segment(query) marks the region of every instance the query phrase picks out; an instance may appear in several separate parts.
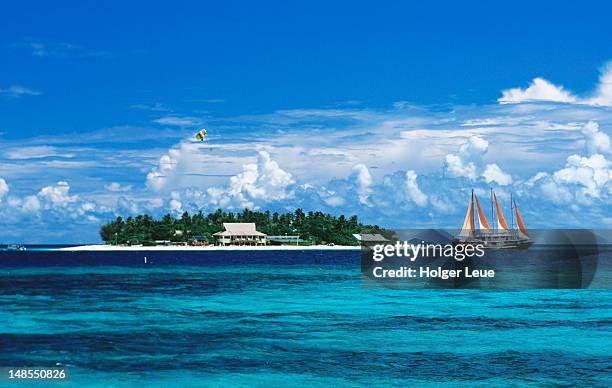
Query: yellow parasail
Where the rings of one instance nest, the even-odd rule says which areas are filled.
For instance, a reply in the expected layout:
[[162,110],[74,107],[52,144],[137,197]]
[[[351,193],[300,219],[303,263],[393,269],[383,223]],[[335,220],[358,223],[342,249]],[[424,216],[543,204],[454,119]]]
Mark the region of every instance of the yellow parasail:
[[195,136],[196,140],[200,141],[204,141],[205,138],[207,133],[206,129],[201,129]]

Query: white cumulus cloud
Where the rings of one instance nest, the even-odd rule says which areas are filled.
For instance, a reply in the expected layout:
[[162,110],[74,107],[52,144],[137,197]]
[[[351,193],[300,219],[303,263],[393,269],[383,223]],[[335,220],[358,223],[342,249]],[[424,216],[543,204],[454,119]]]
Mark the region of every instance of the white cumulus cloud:
[[36,213],[40,210],[41,206],[41,205],[40,201],[38,197],[33,195],[29,195],[31,196],[26,196],[21,202],[21,208],[23,212],[28,213]]
[[585,138],[585,142],[586,148],[588,155],[593,155],[598,153],[605,154],[609,154],[612,150],[609,135],[601,131],[597,122],[590,121],[582,127],[581,131]]
[[598,84],[594,94],[590,97],[581,98],[576,96],[567,90],[562,86],[556,85],[543,78],[534,78],[527,88],[520,88],[520,87],[503,90],[502,95],[497,101],[501,104],[513,104],[527,102],[542,101],[562,103],[572,103],[596,106],[612,107],[612,61],[606,64],[602,69]]
[[369,205],[369,196],[371,195],[372,177],[368,169],[364,164],[358,164],[353,167],[352,179],[355,181],[360,204]]
[[77,202],[78,198],[78,195],[69,195],[70,187],[68,183],[64,181],[59,181],[56,185],[48,186],[42,188],[38,194],[38,197],[44,202],[47,207],[67,207],[69,204]]
[[554,203],[567,206],[571,209],[577,210],[582,205],[592,205],[596,202],[607,208],[612,198],[612,162],[605,157],[610,153],[610,140],[607,134],[601,131],[596,122],[590,121],[581,128],[585,143],[586,155],[573,154],[567,158],[564,167],[550,173],[541,171],[525,182],[525,186],[532,192],[540,192],[548,199]]
[[6,182],[3,178],[0,178],[0,200],[9,192],[9,188],[7,183]]
[[561,86],[555,85],[543,78],[534,78],[530,85],[526,88],[513,88],[502,91],[502,95],[497,101],[502,104],[527,102],[530,101],[547,101],[568,103],[575,102],[576,98],[571,93],[567,91]]
[[173,148],[168,151],[168,154],[162,156],[159,160],[157,166],[152,169],[147,175],[146,180],[146,186],[149,188],[157,191],[163,189],[167,184],[170,178],[170,174],[175,170],[179,159],[183,153],[184,149],[189,146],[185,143],[183,143],[177,148]]
[[448,154],[445,158],[445,168],[451,177],[465,177],[474,180],[478,177],[478,168],[481,163],[482,165],[482,157],[486,154],[489,145],[486,140],[478,136],[471,136],[465,143],[461,145],[457,154]]
[[291,197],[293,193],[290,187],[295,181],[290,173],[282,169],[276,161],[272,160],[270,154],[265,151],[259,151],[258,156],[257,163],[251,163],[243,165],[243,172],[231,177],[228,186],[224,188],[213,187],[206,190],[212,205],[235,207],[243,207],[256,208],[259,203],[284,200]]
[[599,198],[604,188],[612,178],[611,162],[606,159],[602,154],[596,154],[588,157],[577,155],[573,155],[568,158],[565,168],[557,171],[553,174],[555,181],[565,184],[573,184],[579,186],[576,193],[578,199],[588,203],[588,197]]
[[512,183],[512,177],[508,174],[503,171],[497,164],[487,164],[482,176],[488,184],[494,182],[499,185],[504,186],[508,185]]
[[575,155],[568,156],[565,167],[551,173],[540,172],[526,182],[526,186],[540,192],[547,198],[557,204],[564,204],[575,208],[579,205],[592,205],[596,200],[608,207],[612,194],[612,162],[608,160],[601,153],[588,156]]
[[169,203],[169,207],[172,213],[176,216],[177,216],[183,213],[183,207],[182,203],[180,199],[180,193],[174,191],[174,192],[171,193],[171,199]]
[[591,98],[587,100],[587,103],[597,106],[605,106],[612,107],[612,60],[606,64],[602,70],[597,88],[595,95]]
[[406,172],[406,190],[408,195],[418,206],[423,207],[427,205],[428,199],[427,195],[423,193],[419,187],[417,180],[417,176],[416,171],[410,170]]
[[477,177],[476,167],[473,162],[464,162],[459,156],[452,154],[447,154],[445,160],[445,167],[451,177],[466,177],[474,181]]

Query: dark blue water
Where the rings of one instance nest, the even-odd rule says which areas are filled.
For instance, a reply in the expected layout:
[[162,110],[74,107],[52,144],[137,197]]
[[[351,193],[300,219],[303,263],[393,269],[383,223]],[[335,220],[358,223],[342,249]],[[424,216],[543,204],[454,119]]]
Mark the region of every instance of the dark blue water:
[[0,252],[0,366],[67,366],[72,380],[57,386],[130,386],[143,383],[149,386],[317,386],[402,385],[437,386],[441,385],[484,386],[528,385],[541,386],[610,386],[612,370],[612,292],[603,290],[545,290],[509,291],[451,290],[395,290],[362,287],[358,252],[182,252],[84,253],[80,252]]

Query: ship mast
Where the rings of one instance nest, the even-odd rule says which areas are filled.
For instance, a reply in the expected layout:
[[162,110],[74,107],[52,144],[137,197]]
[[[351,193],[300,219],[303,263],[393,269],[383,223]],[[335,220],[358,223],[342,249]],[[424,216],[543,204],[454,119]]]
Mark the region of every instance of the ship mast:
[[494,207],[493,194],[493,190],[491,186],[490,190],[491,208],[491,218],[493,225],[493,230],[496,231],[497,231],[497,223],[495,219]]

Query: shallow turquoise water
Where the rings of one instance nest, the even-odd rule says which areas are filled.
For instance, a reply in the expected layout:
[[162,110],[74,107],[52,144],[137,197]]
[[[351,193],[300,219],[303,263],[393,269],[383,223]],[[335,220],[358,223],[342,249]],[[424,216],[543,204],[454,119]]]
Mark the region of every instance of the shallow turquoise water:
[[136,267],[107,266],[0,268],[0,366],[52,366],[59,362],[70,370],[71,381],[57,386],[130,386],[141,383],[150,386],[286,386],[300,384],[311,386],[404,385],[436,386],[569,385],[610,386],[612,382],[612,292],[603,290],[557,290],[507,291],[454,290],[393,290],[362,287],[357,261],[338,265],[320,264],[267,265],[261,264],[140,266]]

